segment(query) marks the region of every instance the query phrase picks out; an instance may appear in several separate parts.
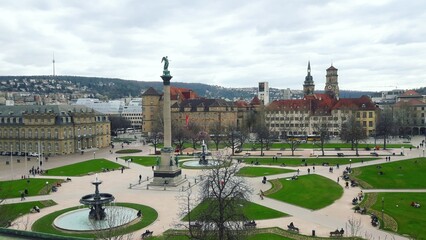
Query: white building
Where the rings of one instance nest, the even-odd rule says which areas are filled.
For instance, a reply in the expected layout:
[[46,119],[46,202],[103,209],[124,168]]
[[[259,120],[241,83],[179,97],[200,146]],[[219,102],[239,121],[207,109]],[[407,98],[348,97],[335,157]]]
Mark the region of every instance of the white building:
[[141,129],[142,125],[142,98],[135,98],[131,99],[128,105],[124,106],[122,114],[122,117],[130,121],[133,128],[136,129]]
[[258,89],[258,97],[262,102],[265,106],[266,105],[269,103],[269,86],[268,82],[259,82]]
[[125,105],[123,101],[119,100],[113,100],[105,102],[98,100],[100,99],[88,98],[79,98],[81,99],[77,99],[74,103],[71,103],[71,105],[84,105],[104,114],[110,115],[121,116],[122,113]]

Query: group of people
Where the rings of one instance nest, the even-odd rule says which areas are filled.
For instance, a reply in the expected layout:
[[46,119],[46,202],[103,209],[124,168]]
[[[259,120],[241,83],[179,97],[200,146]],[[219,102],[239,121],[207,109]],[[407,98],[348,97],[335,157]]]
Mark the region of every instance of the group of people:
[[414,202],[411,202],[410,206],[417,208],[420,208],[420,203],[416,202],[412,201]]

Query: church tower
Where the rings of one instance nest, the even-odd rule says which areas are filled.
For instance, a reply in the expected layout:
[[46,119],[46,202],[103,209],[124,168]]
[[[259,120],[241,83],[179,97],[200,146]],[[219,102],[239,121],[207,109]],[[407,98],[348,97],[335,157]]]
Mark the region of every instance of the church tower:
[[339,98],[338,76],[337,72],[338,70],[332,64],[326,71],[326,76],[325,93],[337,99]]
[[314,83],[313,78],[311,75],[311,73],[310,60],[308,63],[307,73],[307,77],[306,75],[305,80],[303,86],[303,90],[305,95],[312,95],[314,92],[315,87]]

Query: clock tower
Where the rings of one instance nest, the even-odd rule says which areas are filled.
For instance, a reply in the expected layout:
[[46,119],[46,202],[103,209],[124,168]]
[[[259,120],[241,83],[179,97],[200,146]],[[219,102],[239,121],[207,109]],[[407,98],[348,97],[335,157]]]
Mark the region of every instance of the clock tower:
[[305,95],[312,95],[314,92],[315,87],[314,83],[313,78],[311,75],[310,60],[308,63],[307,73],[307,77],[306,75],[305,80],[303,86],[303,90]]
[[338,76],[337,72],[338,70],[332,64],[326,71],[326,76],[325,93],[337,99],[339,98]]

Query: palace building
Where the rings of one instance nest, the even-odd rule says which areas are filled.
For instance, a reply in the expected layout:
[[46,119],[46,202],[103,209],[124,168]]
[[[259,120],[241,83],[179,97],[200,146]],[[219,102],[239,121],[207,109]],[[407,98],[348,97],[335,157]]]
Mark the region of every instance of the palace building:
[[25,153],[42,153],[45,155],[61,155],[74,153],[89,149],[103,148],[109,146],[111,141],[110,132],[110,123],[107,116],[87,107],[78,105],[24,105],[20,106],[0,106],[0,151],[4,153],[10,153],[18,155]]
[[314,135],[318,133],[318,126],[325,124],[331,136],[339,136],[342,125],[352,114],[363,128],[367,136],[374,134],[379,109],[366,95],[359,98],[339,98],[338,76],[336,67],[332,66],[327,69],[325,89],[325,94],[314,93],[315,88],[311,72],[310,63],[308,63],[308,68],[303,87],[305,95],[303,99],[276,100],[272,102],[266,107],[265,114],[265,122],[271,131],[282,137],[290,135]]

